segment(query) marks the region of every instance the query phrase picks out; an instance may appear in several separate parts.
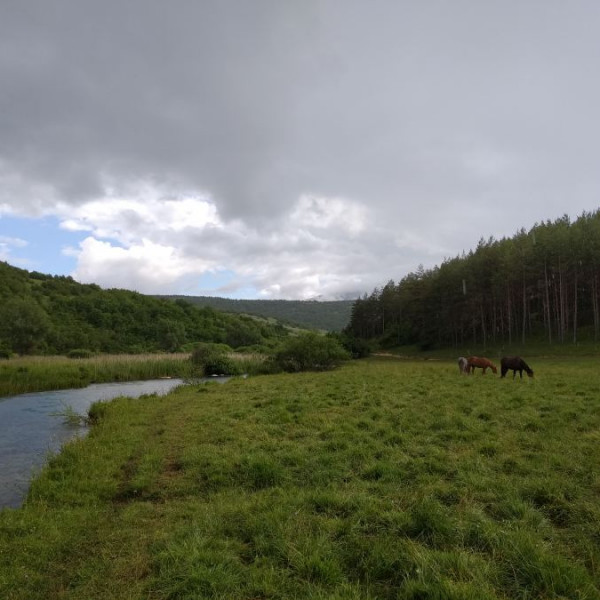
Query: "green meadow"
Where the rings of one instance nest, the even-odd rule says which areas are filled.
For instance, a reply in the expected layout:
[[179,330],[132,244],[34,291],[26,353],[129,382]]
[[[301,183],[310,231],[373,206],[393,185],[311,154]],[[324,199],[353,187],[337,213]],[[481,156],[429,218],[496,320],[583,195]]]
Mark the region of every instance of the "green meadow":
[[382,358],[356,361],[330,372],[271,375],[181,387],[165,397],[122,398],[92,406],[90,435],[66,445],[34,481],[23,509],[0,511],[0,597],[8,599],[359,599],[468,600],[599,599],[600,595],[600,373],[596,358],[545,358],[527,360],[537,373],[533,380],[488,375],[460,376],[455,361]]

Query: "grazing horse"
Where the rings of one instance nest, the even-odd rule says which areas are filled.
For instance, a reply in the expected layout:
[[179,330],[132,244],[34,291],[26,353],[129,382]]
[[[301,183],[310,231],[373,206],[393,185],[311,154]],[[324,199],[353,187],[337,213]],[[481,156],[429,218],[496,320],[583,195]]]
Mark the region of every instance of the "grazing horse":
[[519,372],[521,380],[523,371],[524,369],[529,377],[534,377],[534,372],[521,357],[503,357],[501,360],[501,377],[504,378],[508,370],[513,370],[513,379],[515,378],[517,370]]
[[466,358],[462,356],[458,358],[458,362],[459,370],[461,374],[467,374],[469,373],[468,366],[468,362]]
[[473,374],[476,368],[482,368],[482,375],[486,374],[486,369],[490,368],[495,375],[497,372],[497,368],[488,358],[472,356],[467,359],[467,370]]

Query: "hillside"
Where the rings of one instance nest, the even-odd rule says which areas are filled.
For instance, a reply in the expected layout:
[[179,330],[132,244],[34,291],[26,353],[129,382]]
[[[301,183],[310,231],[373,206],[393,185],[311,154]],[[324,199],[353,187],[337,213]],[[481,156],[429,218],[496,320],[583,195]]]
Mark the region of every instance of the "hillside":
[[203,296],[188,296],[176,295],[174,296],[158,296],[159,298],[180,299],[198,306],[208,306],[222,311],[257,315],[305,327],[330,331],[341,331],[349,324],[353,302],[349,300],[331,301],[268,300],[242,300]]
[[75,349],[117,353],[124,352],[131,353],[179,350],[187,344],[201,341],[227,344],[234,348],[245,346],[273,346],[289,332],[283,325],[244,315],[227,314],[210,307],[198,307],[182,300],[171,301],[120,289],[103,290],[98,285],[77,283],[71,277],[46,275],[38,272],[29,272],[0,261],[0,350],[4,354],[15,352],[21,354],[41,353],[50,354],[63,354]]

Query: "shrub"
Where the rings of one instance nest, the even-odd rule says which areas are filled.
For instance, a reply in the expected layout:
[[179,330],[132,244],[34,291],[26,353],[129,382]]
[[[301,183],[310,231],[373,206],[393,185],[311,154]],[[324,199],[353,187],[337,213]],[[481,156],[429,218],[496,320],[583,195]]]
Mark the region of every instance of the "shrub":
[[313,333],[309,333],[288,339],[275,354],[275,363],[285,371],[292,372],[311,370],[327,370],[350,358],[349,354],[336,339]]
[[203,371],[205,376],[220,375],[237,375],[241,374],[240,365],[226,355],[223,354],[212,357],[203,364]]
[[371,344],[366,340],[359,338],[347,333],[340,333],[335,332],[327,334],[338,341],[350,354],[353,359],[356,359],[368,357],[372,352]]
[[240,374],[240,368],[239,364],[228,356],[227,350],[231,350],[228,346],[220,344],[202,343],[198,343],[194,349],[191,356],[192,368],[196,371],[200,370],[204,376],[219,375],[236,375]]

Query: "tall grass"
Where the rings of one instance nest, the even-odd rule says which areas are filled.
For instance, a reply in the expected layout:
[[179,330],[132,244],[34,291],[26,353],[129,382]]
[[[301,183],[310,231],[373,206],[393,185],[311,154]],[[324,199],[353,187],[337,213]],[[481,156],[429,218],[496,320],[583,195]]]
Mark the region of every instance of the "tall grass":
[[270,371],[269,362],[269,357],[265,354],[254,352],[247,353],[231,353],[227,355],[237,366],[240,373],[251,375],[264,374]]
[[165,377],[186,377],[190,374],[189,353],[174,354],[112,355],[99,355],[91,358],[73,359],[60,356],[36,357],[22,357],[0,362],[0,396],[14,395],[27,392],[84,387],[92,383],[141,380]]
[[392,599],[486,600],[543,599],[595,600],[600,597],[600,443],[600,373],[594,360],[531,360],[537,377],[515,381],[489,375],[461,376],[454,361],[403,361],[388,359],[355,362],[333,372],[289,374],[233,380],[223,386],[204,384],[179,388],[166,397],[123,398],[93,407],[94,427],[87,438],[70,443],[35,480],[23,509],[0,512],[0,597],[11,599],[63,598]]

